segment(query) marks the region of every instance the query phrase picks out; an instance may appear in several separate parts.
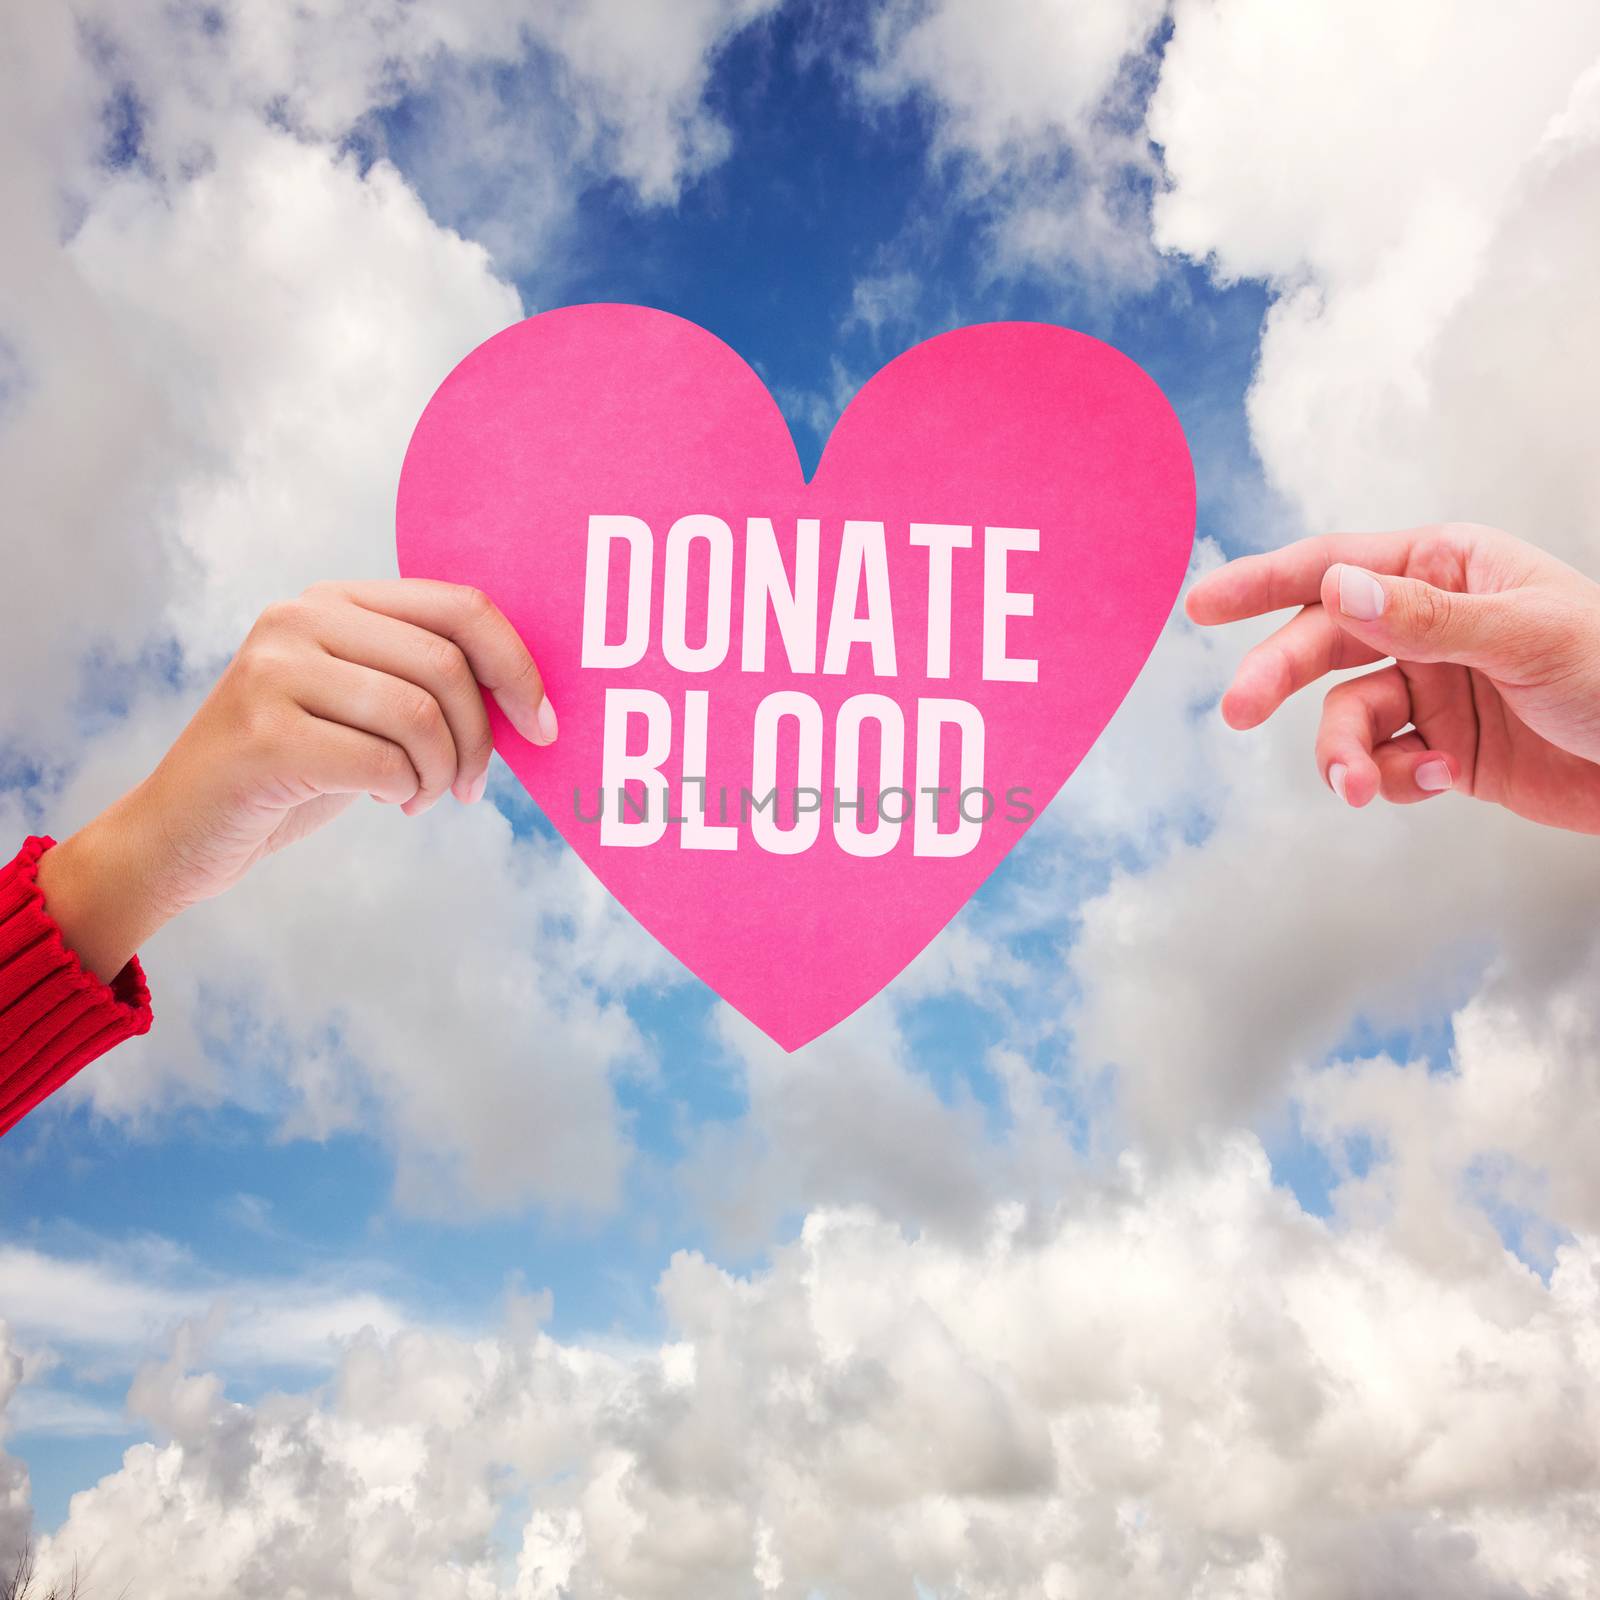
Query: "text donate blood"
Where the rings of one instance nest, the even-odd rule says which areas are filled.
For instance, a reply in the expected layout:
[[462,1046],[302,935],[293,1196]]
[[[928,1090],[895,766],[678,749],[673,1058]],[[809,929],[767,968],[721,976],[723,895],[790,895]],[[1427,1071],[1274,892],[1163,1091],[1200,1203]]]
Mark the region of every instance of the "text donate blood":
[[[815,694],[789,686],[762,694],[745,739],[751,752],[748,781],[712,784],[707,753],[720,730],[718,693],[692,684],[735,659],[741,673],[768,675],[768,631],[775,631],[788,673],[797,678],[859,676],[861,651],[874,679],[897,680],[900,657],[885,522],[843,520],[831,595],[820,593],[821,518],[796,519],[792,562],[786,562],[770,518],[750,517],[744,525],[743,582],[736,596],[734,532],[723,518],[698,512],[678,518],[660,542],[646,520],[628,515],[591,515],[588,520],[581,665],[618,676],[605,686],[600,783],[593,794],[573,796],[578,819],[598,823],[603,847],[643,848],[660,845],[672,830],[684,850],[735,851],[744,839],[775,855],[799,855],[816,845],[826,826],[841,851],[874,858],[904,847],[917,856],[962,856],[974,849],[983,827],[1000,809],[1016,824],[1034,816],[1027,785],[1008,785],[1001,796],[988,786],[983,712],[967,698],[919,694],[912,710],[883,692],[857,692],[842,700],[830,722]],[[1039,661],[1008,652],[1008,621],[1033,615],[1035,597],[1011,576],[1012,556],[1039,549],[1038,529],[911,522],[896,532],[926,555],[925,626],[904,645],[921,653],[917,671],[932,681],[952,673],[951,599],[956,562],[982,560],[981,677],[990,682],[1037,683]],[[654,689],[627,685],[627,674],[653,646],[686,683],[677,701]],[[690,639],[690,588],[700,582],[698,635]],[[959,782],[954,788],[939,781],[952,744]],[[795,757],[786,774],[779,759],[788,732]],[[875,770],[867,771],[862,749],[876,746]],[[834,775],[830,793],[823,788],[824,767]],[[676,794],[666,768],[680,774]]]

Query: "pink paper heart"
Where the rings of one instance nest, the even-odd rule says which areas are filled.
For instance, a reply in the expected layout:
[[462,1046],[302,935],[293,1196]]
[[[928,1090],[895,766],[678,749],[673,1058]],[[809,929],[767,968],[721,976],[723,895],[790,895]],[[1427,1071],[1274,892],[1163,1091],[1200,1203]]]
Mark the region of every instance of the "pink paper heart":
[[[586,305],[539,314],[487,340],[448,375],[419,420],[403,466],[396,513],[400,571],[481,587],[533,648],[561,724],[557,743],[535,748],[490,704],[497,748],[550,820],[625,908],[716,992],[789,1051],[829,1029],[893,979],[978,888],[1073,771],[1127,693],[1169,614],[1189,561],[1195,514],[1194,476],[1179,422],[1155,383],[1131,360],[1096,339],[1046,324],[1000,323],[964,328],[929,340],[888,363],[851,401],[808,485],[783,416],[760,378],[732,349],[694,323],[640,306]],[[651,531],[647,636],[629,636],[627,539],[608,544],[609,605],[594,607],[589,644],[633,665],[584,665],[586,570],[592,518],[638,518]],[[610,703],[616,754],[644,754],[656,719],[670,718],[669,753],[660,768],[672,801],[669,821],[640,782],[602,798],[638,834],[662,827],[655,843],[606,843],[595,813]],[[794,617],[783,585],[755,590],[748,666],[744,622],[747,547],[801,591]],[[934,728],[951,701],[974,708],[983,725],[981,783],[959,768],[972,713]],[[815,662],[807,662],[809,540],[800,519],[817,519]],[[911,818],[897,789],[916,789],[918,750],[937,752],[921,775],[962,794],[911,795]],[[757,716],[777,740],[771,774],[754,771]],[[912,524],[972,530],[966,547],[937,532],[912,543]],[[857,752],[857,781],[836,783],[835,752]],[[876,641],[848,642],[854,615],[876,620]],[[846,522],[852,529],[837,626],[833,626]],[[888,596],[873,592],[878,524]],[[894,767],[897,716],[904,757]]]

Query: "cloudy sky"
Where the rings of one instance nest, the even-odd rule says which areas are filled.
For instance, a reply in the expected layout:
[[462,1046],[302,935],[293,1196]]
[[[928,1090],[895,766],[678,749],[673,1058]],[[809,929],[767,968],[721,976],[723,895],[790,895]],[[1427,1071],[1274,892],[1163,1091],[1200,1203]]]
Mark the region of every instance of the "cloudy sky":
[[[972,1597],[1575,1597],[1600,1585],[1600,850],[1450,797],[1420,809],[1345,813],[1316,778],[1310,702],[1248,738],[1223,727],[1214,704],[1251,631],[1203,637],[1175,618],[1123,710],[1051,811],[926,955],[848,1023],[791,1057],[773,1048],[637,930],[558,843],[502,767],[474,811],[358,810],[148,946],[158,1022],[0,1143],[0,1546],[32,1529],[46,1572],[80,1565],[100,1593],[210,1597]],[[1502,524],[1599,574],[1600,13],[1590,0],[1170,0],[308,0],[76,0],[13,9],[0,66],[0,474],[8,581],[0,589],[0,836],[68,832],[149,768],[260,608],[320,577],[393,575],[393,489],[408,432],[437,381],[476,342],[528,312],[576,300],[640,300],[701,320],[762,371],[810,463],[852,391],[893,353],[954,324],[1022,315],[1109,337],[1156,375],[1186,423],[1202,489],[1197,567],[1308,532],[1458,518]]]

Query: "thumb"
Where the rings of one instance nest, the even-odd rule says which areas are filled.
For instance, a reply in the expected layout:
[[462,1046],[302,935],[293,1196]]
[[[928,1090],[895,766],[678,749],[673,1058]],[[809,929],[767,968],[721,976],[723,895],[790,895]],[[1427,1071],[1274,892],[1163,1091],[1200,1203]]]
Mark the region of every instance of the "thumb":
[[1514,665],[1524,630],[1515,625],[1512,593],[1477,595],[1445,590],[1417,579],[1379,574],[1342,562],[1329,567],[1321,583],[1321,601],[1328,614],[1349,634],[1386,655],[1422,663],[1452,662],[1489,671]]

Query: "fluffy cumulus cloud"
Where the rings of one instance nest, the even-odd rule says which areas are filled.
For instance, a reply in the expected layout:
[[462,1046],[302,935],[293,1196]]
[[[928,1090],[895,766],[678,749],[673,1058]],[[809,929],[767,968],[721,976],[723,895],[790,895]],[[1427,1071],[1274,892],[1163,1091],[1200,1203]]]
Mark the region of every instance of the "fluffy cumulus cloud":
[[1087,286],[1131,288],[1148,284],[1157,265],[1142,223],[1147,188],[1155,169],[1137,117],[1145,50],[1166,14],[1165,0],[1112,0],[1085,6],[1012,0],[978,6],[967,0],[890,0],[875,14],[871,54],[859,77],[870,97],[892,100],[917,99],[933,108],[937,153],[956,164],[964,192],[989,210],[999,259],[1010,269],[1075,270]]
[[[0,191],[9,222],[0,275],[0,470],[29,578],[0,595],[0,627],[17,664],[0,685],[8,824],[67,831],[147,770],[262,606],[321,577],[390,575],[393,482],[410,428],[436,382],[467,349],[522,314],[522,300],[485,247],[446,224],[477,224],[523,262],[538,254],[541,230],[586,181],[612,175],[656,203],[721,155],[725,136],[700,103],[712,54],[762,4],[433,5],[361,0],[310,7],[83,4],[19,16],[1,66]],[[426,843],[403,829],[342,830],[152,945],[150,958],[179,977],[163,986],[161,1032],[81,1087],[103,1111],[136,1118],[183,1098],[235,1097],[282,1113],[292,1131],[374,1126],[394,1142],[402,1191],[416,1204],[611,1204],[626,1160],[610,1079],[644,1059],[636,1032],[612,995],[673,972],[569,863],[490,816],[439,818]],[[391,159],[381,112],[403,101],[434,122],[460,168],[494,169],[517,151],[489,215],[437,217]],[[528,77],[547,85],[532,143],[495,96]],[[491,135],[452,143],[447,119],[468,82],[479,118],[500,116]],[[528,952],[508,968],[487,958],[502,946]]]
[[[30,1483],[27,1468],[21,1460],[7,1453],[0,1441],[0,1547],[9,1553],[24,1545],[31,1532]],[[0,1321],[0,1418],[6,1418],[23,1377],[24,1367],[20,1354],[13,1349],[6,1325]]]
[[152,1440],[135,1445],[39,1547],[47,1575],[79,1563],[99,1585],[198,1600],[217,1594],[483,1597],[880,1596],[917,1583],[925,1593],[979,1596],[1288,1596],[1343,1600],[1376,1593],[1575,1597],[1587,1591],[1600,1552],[1595,1445],[1600,1391],[1600,1258],[1592,1244],[1561,1244],[1546,1281],[1506,1253],[1490,1229],[1466,1221],[1457,1259],[1443,1272],[1378,1223],[1330,1227],[1274,1186],[1260,1146],[1235,1135],[1195,1164],[1151,1172],[1132,1160],[1049,1215],[1002,1205],[977,1243],[913,1234],[870,1210],[819,1210],[762,1271],[734,1275],[691,1253],[677,1256],[658,1284],[667,1337],[649,1348],[554,1339],[539,1326],[540,1305],[513,1299],[502,1327],[478,1337],[415,1328],[354,1338],[322,1386],[234,1404],[187,1332],[134,1375],[127,1403]]
[[[410,425],[437,379],[469,347],[522,313],[520,297],[482,248],[437,222],[393,163],[357,157],[389,140],[378,113],[402,101],[437,119],[432,92],[460,74],[521,65],[550,84],[544,100],[569,124],[520,130],[508,116],[483,140],[438,127],[457,162],[527,174],[534,187],[567,195],[595,177],[621,176],[647,201],[664,199],[723,152],[725,135],[700,104],[711,54],[764,7],[756,0],[706,0],[689,8],[658,3],[455,6],[364,0],[288,9],[241,0],[221,7],[85,4],[35,9],[13,29],[5,63],[0,189],[8,211],[8,247],[0,276],[0,447],[14,523],[30,539],[30,584],[9,586],[0,620],[39,670],[7,679],[0,714],[30,760],[51,760],[50,736],[75,697],[86,652],[126,659],[174,640],[188,659],[209,666],[264,600],[321,573],[386,571],[385,535],[394,468]],[[522,254],[536,248],[555,201],[535,197],[512,208]],[[506,234],[512,220],[459,213],[448,220]]]
[[[1278,9],[1241,3],[1177,7],[1148,121],[1168,171],[1155,211],[1156,239],[1232,275],[1262,276],[1276,290],[1249,399],[1250,427],[1266,473],[1310,528],[1389,527],[1459,517],[1495,522],[1600,572],[1600,470],[1582,397],[1600,350],[1600,315],[1589,287],[1600,244],[1600,22],[1591,6],[1543,6],[1537,27],[1496,10]],[[1594,959],[1595,854],[1584,840],[1543,835],[1455,801],[1416,814],[1308,815],[1321,798],[1305,762],[1314,707],[1299,707],[1249,746],[1213,727],[1227,797],[1205,842],[1182,844],[1152,873],[1125,876],[1088,908],[1079,958],[1086,1043],[1122,1063],[1155,1114],[1234,1113],[1291,1061],[1326,1053],[1355,1020],[1400,1024],[1441,1008],[1499,960],[1495,1005],[1519,1009],[1530,1037],[1542,1036],[1550,992]],[[1160,994],[1159,1008],[1131,1004],[1138,994]]]
[[1600,18],[1589,4],[1556,0],[1517,15],[1492,5],[1421,4],[1396,15],[1383,6],[1282,8],[1240,1],[1179,6],[1148,121],[1170,180],[1155,207],[1156,238],[1164,247],[1211,260],[1220,273],[1264,278],[1281,292],[1266,325],[1249,411],[1266,472],[1318,526],[1382,526],[1454,518],[1496,523],[1592,564],[1600,548],[1600,478],[1581,402],[1600,347],[1600,317],[1588,288],[1600,243]]

